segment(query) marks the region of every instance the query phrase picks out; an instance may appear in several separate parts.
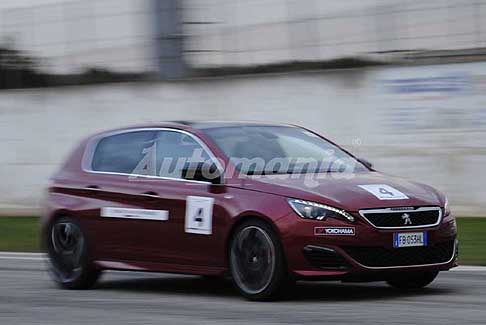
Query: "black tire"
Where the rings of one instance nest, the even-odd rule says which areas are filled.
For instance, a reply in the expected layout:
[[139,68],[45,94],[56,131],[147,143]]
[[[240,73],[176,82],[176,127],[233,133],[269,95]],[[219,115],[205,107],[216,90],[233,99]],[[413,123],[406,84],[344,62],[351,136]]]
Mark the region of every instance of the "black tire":
[[49,272],[54,281],[62,288],[67,289],[89,289],[95,284],[101,274],[101,270],[95,268],[89,254],[87,239],[78,221],[69,217],[63,217],[54,221],[48,228],[45,234],[46,247],[48,256],[48,266]]
[[283,250],[278,237],[269,224],[257,219],[253,219],[239,225],[232,236],[229,248],[229,267],[233,283],[237,289],[245,298],[256,301],[273,300],[281,297],[285,291],[288,278]]
[[429,271],[427,272],[418,272],[406,273],[399,275],[395,276],[387,281],[388,284],[393,287],[402,290],[414,290],[423,288],[432,283],[437,276],[439,271]]

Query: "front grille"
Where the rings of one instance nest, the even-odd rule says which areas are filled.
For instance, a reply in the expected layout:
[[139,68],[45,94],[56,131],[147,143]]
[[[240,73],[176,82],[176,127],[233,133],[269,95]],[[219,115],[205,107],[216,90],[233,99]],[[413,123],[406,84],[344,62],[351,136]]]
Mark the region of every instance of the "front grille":
[[361,210],[360,214],[370,222],[374,226],[378,228],[412,228],[432,226],[436,225],[439,223],[441,216],[441,210],[437,207],[421,207],[423,208],[399,209],[389,208],[385,209],[367,210]]
[[454,241],[448,241],[424,247],[413,247],[389,249],[381,247],[355,247],[347,246],[342,248],[348,255],[361,264],[368,267],[380,267],[401,266],[420,265],[444,263],[450,260],[454,253]]
[[339,254],[333,250],[328,248],[317,246],[310,245],[305,247],[303,251],[304,255],[308,261],[311,265],[317,268],[326,269],[346,269],[350,266],[348,262]]

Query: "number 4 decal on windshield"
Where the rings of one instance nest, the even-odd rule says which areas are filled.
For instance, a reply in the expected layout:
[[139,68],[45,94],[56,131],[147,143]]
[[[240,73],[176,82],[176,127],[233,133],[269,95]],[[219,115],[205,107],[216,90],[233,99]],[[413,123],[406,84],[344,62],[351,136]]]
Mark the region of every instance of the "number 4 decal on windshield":
[[185,231],[184,232],[197,234],[212,235],[212,225],[213,209],[214,199],[209,197],[189,196],[186,199]]

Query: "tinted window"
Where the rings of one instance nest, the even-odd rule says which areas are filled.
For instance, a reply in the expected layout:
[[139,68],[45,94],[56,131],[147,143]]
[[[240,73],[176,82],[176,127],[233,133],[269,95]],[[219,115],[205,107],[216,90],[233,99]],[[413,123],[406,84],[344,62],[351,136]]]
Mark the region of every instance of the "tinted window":
[[160,131],[157,135],[155,143],[156,149],[156,156],[158,176],[176,178],[181,178],[182,174],[182,170],[187,164],[200,162],[203,163],[209,160],[209,155],[194,138],[184,133],[173,131]]
[[154,141],[155,131],[137,131],[109,136],[100,140],[95,150],[92,163],[92,169],[96,171],[113,172],[129,174],[133,173],[147,175],[152,174],[154,171],[146,167],[151,164],[143,164],[148,159],[147,154],[154,145]]

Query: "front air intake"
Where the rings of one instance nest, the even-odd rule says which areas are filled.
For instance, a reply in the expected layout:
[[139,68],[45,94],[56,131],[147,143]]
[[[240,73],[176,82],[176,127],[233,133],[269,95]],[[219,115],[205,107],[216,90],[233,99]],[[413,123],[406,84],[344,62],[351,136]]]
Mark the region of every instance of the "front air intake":
[[303,249],[303,253],[306,258],[311,265],[317,268],[324,269],[340,269],[338,270],[346,269],[350,267],[349,263],[338,253],[332,249],[324,247],[318,246],[308,245]]

